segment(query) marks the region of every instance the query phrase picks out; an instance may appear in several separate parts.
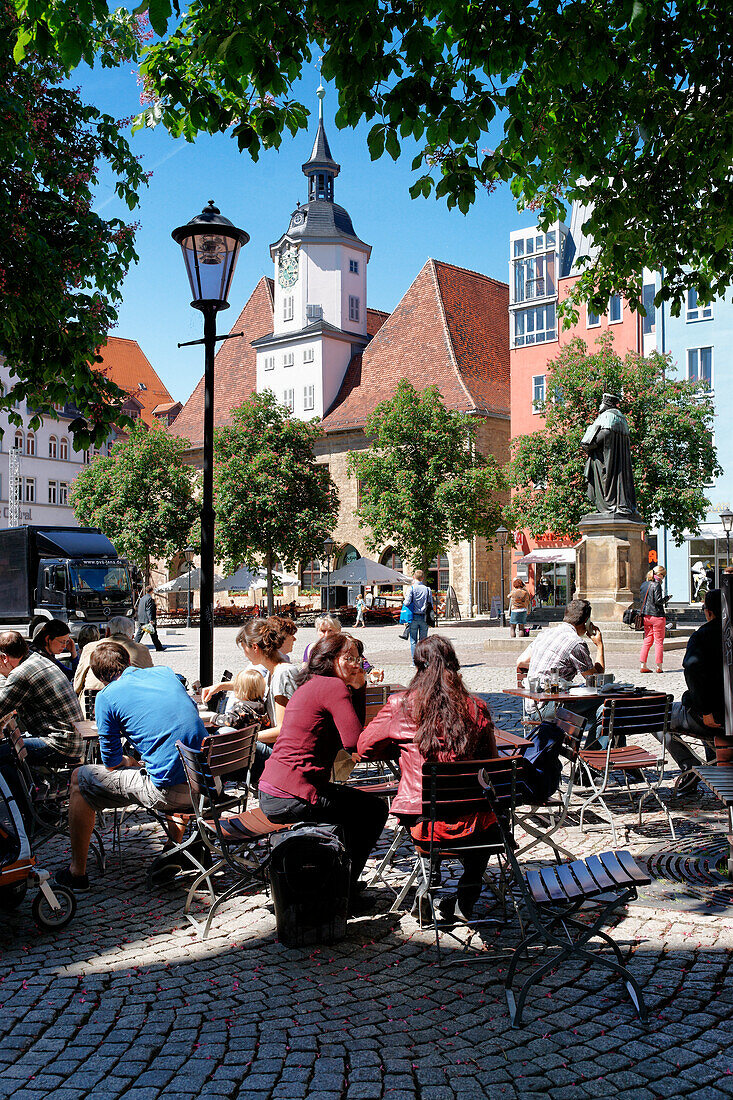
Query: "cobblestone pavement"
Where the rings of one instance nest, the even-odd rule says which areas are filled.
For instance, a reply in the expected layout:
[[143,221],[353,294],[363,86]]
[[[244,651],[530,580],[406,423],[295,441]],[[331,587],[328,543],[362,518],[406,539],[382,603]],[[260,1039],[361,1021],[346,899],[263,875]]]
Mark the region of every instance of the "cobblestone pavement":
[[[709,917],[699,908],[633,904],[619,919],[613,935],[632,952],[631,964],[644,989],[651,1015],[647,1026],[638,1021],[620,983],[609,981],[605,971],[565,965],[541,983],[526,1009],[524,1027],[511,1030],[501,984],[505,962],[460,963],[458,949],[448,948],[449,966],[437,967],[432,935],[408,913],[389,916],[390,891],[380,887],[378,915],[350,922],[348,939],[332,946],[289,949],[277,943],[272,905],[263,893],[237,899],[223,908],[204,944],[182,917],[182,886],[145,892],[144,867],[160,848],[160,831],[142,816],[125,822],[120,852],[111,856],[106,876],[95,875],[91,892],[80,896],[75,921],[55,936],[36,931],[27,902],[0,923],[2,1014],[0,1021],[0,1095],[26,1100],[123,1097],[138,1100],[238,1097],[325,1100],[438,1100],[527,1097],[541,1093],[560,1100],[590,1097],[648,1098],[692,1096],[701,1100],[733,1096],[730,962],[733,937],[729,911]],[[482,631],[454,630],[470,686],[487,692],[511,681],[511,670],[481,664]],[[704,838],[722,830],[722,818],[711,798],[701,798],[677,813],[680,834]],[[410,669],[387,631],[366,631],[368,654],[384,662],[390,678],[404,679]],[[628,848],[637,853],[669,836],[662,814],[649,813],[640,829],[627,812]],[[610,847],[610,836],[569,828],[560,840],[579,855]],[[178,670],[195,674],[195,652],[177,647],[180,635],[162,657]],[[238,667],[233,642],[217,632],[217,666]],[[44,849],[44,863],[52,868],[67,860],[65,845]],[[679,694],[679,674],[667,673],[663,683]],[[391,880],[396,885],[409,864],[401,859]]]

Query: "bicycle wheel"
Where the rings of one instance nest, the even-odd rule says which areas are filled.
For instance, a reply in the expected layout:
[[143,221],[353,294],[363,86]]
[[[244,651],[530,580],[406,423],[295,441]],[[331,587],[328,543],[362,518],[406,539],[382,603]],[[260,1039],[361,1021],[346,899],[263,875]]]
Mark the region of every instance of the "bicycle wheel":
[[34,920],[42,930],[53,931],[62,929],[71,921],[75,914],[77,907],[77,901],[75,895],[70,889],[54,883],[52,889],[59,903],[59,909],[53,909],[43,892],[39,891],[32,902],[32,912]]

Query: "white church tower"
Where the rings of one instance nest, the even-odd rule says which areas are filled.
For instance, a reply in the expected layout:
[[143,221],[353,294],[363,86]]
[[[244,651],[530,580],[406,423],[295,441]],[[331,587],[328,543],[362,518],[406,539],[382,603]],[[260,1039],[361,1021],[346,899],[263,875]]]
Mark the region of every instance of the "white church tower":
[[270,249],[275,268],[274,333],[253,342],[257,355],[257,392],[269,389],[301,419],[322,418],[337,395],[350,359],[368,343],[366,320],[367,281],[366,270],[372,248],[356,236],[348,211],[334,202],[334,182],[341,168],[332,158],[323,123],[323,98],[326,90],[321,85],[317,92],[319,100],[319,123],[310,159],[301,167],[308,181],[308,201],[293,211],[287,231]]

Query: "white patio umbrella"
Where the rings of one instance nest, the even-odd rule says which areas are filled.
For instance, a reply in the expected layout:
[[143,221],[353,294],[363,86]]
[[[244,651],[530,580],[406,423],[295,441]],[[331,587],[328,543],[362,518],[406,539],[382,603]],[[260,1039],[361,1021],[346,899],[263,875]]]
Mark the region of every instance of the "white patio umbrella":
[[[189,590],[189,573],[185,572],[177,577],[172,579],[165,583],[156,587],[155,592],[159,594],[187,591]],[[190,591],[196,591],[200,590],[201,584],[201,572],[200,568],[193,568],[190,572]],[[228,588],[220,574],[214,574],[214,591],[223,591]]]
[[364,586],[374,584],[398,585],[411,583],[411,578],[405,574],[364,557],[362,557],[330,573],[330,579],[322,573],[320,582],[322,587],[330,586],[357,585]]
[[[244,564],[233,574],[222,579],[223,587],[232,592],[244,592],[264,588],[267,584],[267,574],[263,571],[251,572]],[[273,582],[278,585],[290,585],[299,583],[297,578],[273,569]]]

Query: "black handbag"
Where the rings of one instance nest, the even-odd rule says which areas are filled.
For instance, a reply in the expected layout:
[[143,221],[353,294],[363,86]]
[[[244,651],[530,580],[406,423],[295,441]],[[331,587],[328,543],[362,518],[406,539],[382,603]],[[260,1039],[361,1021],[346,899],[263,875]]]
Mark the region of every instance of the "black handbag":
[[426,607],[426,623],[428,627],[435,627],[437,622],[433,602],[431,597]]

